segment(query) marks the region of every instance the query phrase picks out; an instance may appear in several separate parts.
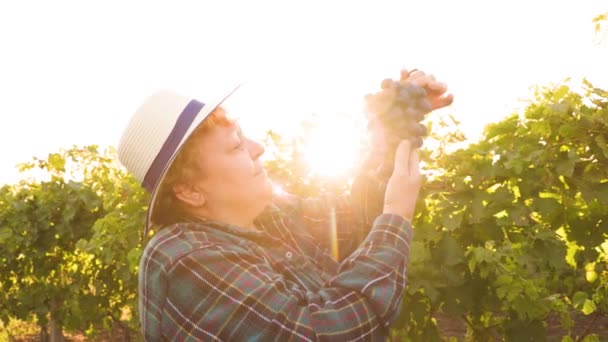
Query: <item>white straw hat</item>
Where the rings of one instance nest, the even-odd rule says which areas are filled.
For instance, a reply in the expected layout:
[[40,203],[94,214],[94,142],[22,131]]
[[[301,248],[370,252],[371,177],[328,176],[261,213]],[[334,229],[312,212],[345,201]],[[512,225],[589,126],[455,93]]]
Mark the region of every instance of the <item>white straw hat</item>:
[[150,204],[148,210],[144,235],[147,231],[159,186],[180,149],[193,132],[203,121],[215,109],[240,87],[236,86],[223,97],[206,103],[166,90],[160,91],[148,97],[133,115],[122,135],[117,149],[119,162],[139,180],[142,185],[150,194]]

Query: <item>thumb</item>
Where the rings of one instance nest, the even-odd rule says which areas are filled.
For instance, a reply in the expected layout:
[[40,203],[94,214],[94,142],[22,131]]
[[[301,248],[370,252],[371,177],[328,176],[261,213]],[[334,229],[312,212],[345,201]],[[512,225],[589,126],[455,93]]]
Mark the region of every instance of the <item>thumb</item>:
[[394,173],[405,174],[405,175],[409,174],[409,167],[411,148],[411,142],[407,139],[403,139],[399,144],[396,150],[395,155],[394,164],[395,162],[394,169]]

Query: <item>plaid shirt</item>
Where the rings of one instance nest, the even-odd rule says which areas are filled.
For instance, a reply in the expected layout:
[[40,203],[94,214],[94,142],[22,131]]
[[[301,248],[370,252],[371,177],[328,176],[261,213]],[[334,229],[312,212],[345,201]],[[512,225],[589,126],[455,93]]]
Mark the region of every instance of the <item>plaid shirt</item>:
[[[146,341],[176,340],[209,341],[275,340],[280,341],[385,341],[391,322],[398,316],[404,292],[410,243],[413,231],[409,223],[400,216],[380,213],[385,184],[374,185],[367,180],[354,185],[361,197],[352,205],[350,196],[304,199],[288,196],[268,208],[255,221],[256,231],[209,220],[178,223],[160,230],[146,246],[140,264],[139,283],[140,317]],[[331,211],[335,212],[341,256],[338,261],[331,257],[330,230]]]

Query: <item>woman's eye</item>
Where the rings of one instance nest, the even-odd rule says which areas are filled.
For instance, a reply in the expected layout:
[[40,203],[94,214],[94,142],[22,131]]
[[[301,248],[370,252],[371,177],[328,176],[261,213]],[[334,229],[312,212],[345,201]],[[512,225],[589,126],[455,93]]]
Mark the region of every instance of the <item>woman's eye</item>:
[[238,143],[238,145],[233,149],[238,150],[243,150],[244,148],[244,144],[242,140]]

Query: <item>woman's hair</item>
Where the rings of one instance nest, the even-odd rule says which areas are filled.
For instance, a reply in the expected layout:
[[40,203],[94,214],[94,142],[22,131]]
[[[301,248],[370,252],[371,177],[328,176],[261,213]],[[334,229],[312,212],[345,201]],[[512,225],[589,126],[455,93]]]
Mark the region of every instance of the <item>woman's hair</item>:
[[178,184],[188,184],[204,176],[198,156],[199,150],[199,142],[202,137],[216,127],[233,125],[235,121],[227,117],[224,109],[218,107],[200,124],[182,146],[161,182],[155,203],[153,203],[153,210],[151,220],[154,225],[166,226],[188,218],[189,214],[187,208],[183,202],[176,198],[173,188]]

